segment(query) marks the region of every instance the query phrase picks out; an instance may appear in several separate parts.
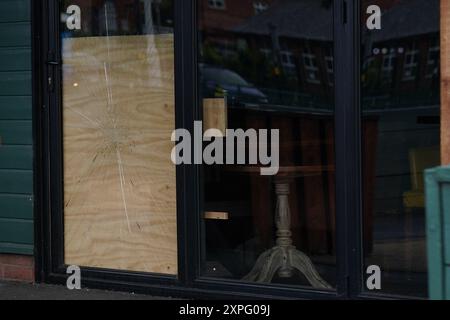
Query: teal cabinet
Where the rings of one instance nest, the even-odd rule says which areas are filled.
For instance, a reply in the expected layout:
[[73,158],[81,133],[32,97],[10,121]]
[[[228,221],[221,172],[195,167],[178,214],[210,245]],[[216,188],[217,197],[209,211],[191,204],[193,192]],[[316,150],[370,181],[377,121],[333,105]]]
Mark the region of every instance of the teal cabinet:
[[441,167],[433,169],[427,170],[425,175],[426,189],[427,230],[428,271],[429,277],[429,290],[430,298],[434,300],[442,300],[440,299],[450,300],[450,167]]

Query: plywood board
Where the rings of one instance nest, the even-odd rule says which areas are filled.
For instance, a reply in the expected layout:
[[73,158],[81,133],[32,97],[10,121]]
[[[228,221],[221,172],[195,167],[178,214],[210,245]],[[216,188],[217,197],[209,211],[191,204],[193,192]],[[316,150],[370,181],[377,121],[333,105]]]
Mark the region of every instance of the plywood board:
[[74,265],[156,273],[177,274],[176,195],[175,168],[170,159],[170,154],[173,144],[170,139],[171,133],[175,126],[174,101],[174,48],[172,35],[131,36],[72,38],[63,40],[63,111],[65,262]]
[[204,98],[203,101],[203,128],[205,132],[210,129],[214,129],[219,130],[222,134],[223,137],[226,133],[227,125],[227,107],[225,98]]

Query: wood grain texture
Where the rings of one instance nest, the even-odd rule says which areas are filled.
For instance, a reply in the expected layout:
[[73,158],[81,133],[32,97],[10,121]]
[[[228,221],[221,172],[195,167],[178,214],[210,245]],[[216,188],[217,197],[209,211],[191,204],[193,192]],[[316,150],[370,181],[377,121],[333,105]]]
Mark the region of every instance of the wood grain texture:
[[173,143],[169,140],[175,126],[174,99],[174,48],[172,35],[99,37],[63,39],[63,107],[64,151],[65,263],[94,267],[175,275],[177,271],[176,199],[175,167],[169,158]]
[[226,103],[225,98],[204,98],[203,101],[203,128],[205,132],[209,129],[218,129],[223,134],[220,136],[225,136],[228,120],[227,111],[227,107]]
[[450,1],[446,0],[441,0],[441,129],[441,160],[443,165],[450,165],[450,131],[447,126],[450,122]]

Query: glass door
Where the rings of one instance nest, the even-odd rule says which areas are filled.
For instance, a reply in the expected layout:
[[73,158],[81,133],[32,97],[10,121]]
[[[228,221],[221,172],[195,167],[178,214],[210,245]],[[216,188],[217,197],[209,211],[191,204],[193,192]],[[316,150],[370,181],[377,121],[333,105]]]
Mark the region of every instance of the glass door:
[[60,0],[59,4],[60,16],[60,50],[57,54],[62,61],[61,74],[61,105],[59,110],[62,123],[62,159],[64,242],[64,263],[68,265],[163,274],[177,275],[176,167],[170,160],[170,153],[173,146],[170,137],[175,127],[174,88],[174,14],[173,1],[133,0]]
[[197,83],[205,133],[211,143],[205,143],[205,152],[215,145],[225,154],[226,160],[217,157],[203,168],[202,184],[203,196],[201,252],[201,276],[253,283],[308,287],[323,290],[334,290],[337,281],[336,274],[335,148],[334,135],[335,95],[333,1],[302,0],[292,1],[244,1],[240,0],[210,1],[198,1],[199,78]]

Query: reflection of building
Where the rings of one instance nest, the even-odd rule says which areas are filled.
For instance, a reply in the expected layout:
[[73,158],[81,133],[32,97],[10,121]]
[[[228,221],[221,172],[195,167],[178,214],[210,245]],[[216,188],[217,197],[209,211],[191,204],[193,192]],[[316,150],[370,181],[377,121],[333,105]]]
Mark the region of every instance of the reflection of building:
[[[255,1],[226,1],[227,6],[238,6],[242,9],[233,12],[241,12],[240,16],[231,15],[233,21],[225,10],[216,10],[211,14],[211,8],[204,8],[205,13],[201,19],[201,23],[204,62],[211,64],[221,64],[230,68],[265,91],[269,98],[269,103],[280,105],[293,105],[306,99],[316,108],[329,109],[333,94],[333,81],[332,14],[329,1],[278,1],[267,2],[263,10],[255,10]],[[321,20],[320,28],[315,27],[317,19]],[[312,93],[321,101],[313,101]]]
[[365,39],[363,57],[364,61],[362,85],[366,95],[373,96],[375,100],[366,101],[368,108],[375,103],[379,104],[382,96],[396,97],[392,102],[387,101],[383,104],[407,105],[415,104],[417,105],[438,104],[439,78],[439,6],[440,2],[436,0],[427,1],[413,0],[404,2],[398,1],[397,5],[385,13],[382,18],[382,29],[363,34]]
[[124,34],[150,34],[159,31],[164,27],[173,28],[172,7],[172,1],[162,0],[125,0],[121,1],[107,0],[75,0],[70,3],[80,6],[82,14],[82,24],[81,33],[84,35],[106,35],[107,33],[111,35]]
[[[252,9],[254,1],[226,1],[223,9],[211,8],[206,0],[203,5],[200,28],[203,32],[203,54],[205,62],[214,64],[216,58],[221,64],[229,65],[243,77],[268,91],[279,90],[280,83],[288,90],[320,95],[325,101],[330,101],[334,93],[334,71],[331,10],[329,1],[297,1],[287,0],[271,1],[264,11],[258,14]],[[436,103],[439,80],[439,19],[438,0],[425,1],[413,0],[402,4],[400,0],[386,0],[378,3],[385,12],[382,18],[383,30],[373,32],[371,43],[366,43],[363,52],[364,62],[362,80],[363,89],[375,97],[366,101],[369,105],[376,100],[378,104],[383,96],[391,96],[388,100],[384,99],[384,104]],[[261,65],[260,60],[265,58],[272,63],[266,66],[266,72],[252,73],[248,65],[238,65],[237,60],[256,65]],[[401,101],[407,95],[415,99]],[[317,20],[325,22],[317,26]],[[425,15],[428,19],[421,19]]]
[[[415,190],[411,190],[410,185],[416,174],[410,167],[411,154],[418,154],[419,160],[433,161],[436,155],[423,150],[423,146],[437,146],[439,142],[438,108],[439,104],[439,0],[383,0],[366,4],[379,4],[383,11],[381,31],[366,31],[364,20],[369,16],[362,12],[361,75],[361,95],[363,115],[361,123],[363,247],[365,256],[371,258],[389,271],[409,273],[412,251],[402,245],[412,243],[410,237],[414,237],[419,245],[423,245],[423,207],[416,208],[417,216],[405,214],[404,195],[422,196]],[[239,1],[226,1],[224,7],[214,9],[214,21],[207,20],[213,15],[204,14],[201,30],[202,62],[237,73],[267,96],[268,103],[262,103],[249,112],[252,107],[230,108],[229,126],[279,127],[283,143],[281,165],[325,165],[334,163],[333,151],[328,148],[333,142],[333,113],[334,102],[333,13],[330,1],[304,0],[280,0],[272,2],[263,12],[233,17],[232,24],[225,7]],[[333,254],[334,188],[333,175],[324,173],[323,179],[303,178],[293,183],[297,191],[290,195],[290,208],[294,218],[292,225],[295,245],[311,255]],[[227,210],[235,214],[233,204],[244,198],[247,192],[248,208],[241,211],[252,212],[256,232],[266,244],[271,241],[270,212],[266,209],[274,206],[268,192],[263,201],[257,196],[270,188],[262,182],[252,183],[250,188],[245,188],[245,179],[239,176],[239,187],[224,178],[220,184],[211,178],[205,199],[211,200],[213,209],[215,199],[228,200]],[[395,254],[405,265],[400,265],[378,252],[383,241],[401,252]],[[419,267],[417,275],[411,276],[410,284],[424,290],[424,268]],[[250,234],[237,235],[237,228],[230,228],[228,235],[235,246]],[[425,261],[423,251],[417,250],[417,265]],[[406,230],[408,223],[415,224],[416,231]],[[224,192],[232,187],[238,195]],[[210,248],[220,248],[220,242],[215,245],[210,244]],[[416,220],[403,223],[414,216]],[[207,177],[216,177],[212,171]],[[213,241],[215,233],[207,238]],[[200,10],[210,12],[211,7]],[[220,194],[214,194],[214,190],[220,190]],[[393,254],[389,248],[386,255]]]
[[[358,108],[350,108],[339,98],[334,118],[332,92],[343,83],[333,83],[334,73],[331,8],[325,17],[326,0],[201,0],[198,14],[202,20],[199,37],[202,46],[201,76],[212,82],[237,84],[234,90],[248,105],[235,106],[230,98],[227,117],[230,128],[280,128],[280,164],[285,167],[333,166],[337,154],[341,164],[336,166],[337,180],[327,167],[320,176],[291,177],[289,200],[292,216],[292,238],[296,246],[311,257],[318,270],[330,284],[338,284],[338,292],[309,291],[302,278],[274,280],[275,286],[243,282],[241,277],[253,267],[259,254],[274,245],[276,194],[272,180],[224,166],[189,167],[177,178],[178,220],[179,277],[131,272],[127,270],[86,269],[86,284],[111,289],[141,290],[156,294],[191,297],[219,297],[264,298],[347,298],[382,297],[386,294],[425,296],[427,283],[423,197],[423,169],[437,165],[439,136],[448,138],[447,92],[443,92],[442,111],[438,106],[439,51],[438,34],[438,0],[362,0],[363,4],[380,4],[383,10],[383,31],[370,33],[363,32],[363,41],[356,39],[353,50],[359,49],[362,41],[362,97],[365,114],[360,121]],[[2,83],[0,94],[0,277],[32,278],[34,274],[49,282],[65,283],[65,232],[64,183],[62,177],[63,161],[80,141],[67,141],[62,132],[64,100],[51,77],[60,75],[58,70],[67,70],[67,61],[47,61],[47,52],[60,53],[59,34],[52,28],[58,17],[49,25],[46,15],[36,18],[32,36],[29,1],[0,1],[1,29],[0,35]],[[111,36],[121,35],[129,44],[151,19],[158,26],[172,26],[174,16],[167,13],[166,1],[120,0],[34,1],[39,12],[56,12],[74,3],[82,6],[82,31],[63,31],[62,36],[98,37],[105,36],[105,10]],[[174,72],[165,78],[172,84],[154,88],[163,95],[171,90],[175,76],[177,126],[191,128],[192,118],[201,119],[202,94],[193,94],[192,88],[201,89],[200,84],[185,72],[194,61],[189,43],[182,41],[189,53],[178,58]],[[166,112],[142,112],[145,107],[158,105],[163,98],[147,99],[145,93],[133,94],[131,99],[120,99],[115,89],[112,98],[107,90],[96,96],[83,89],[85,99],[80,104],[95,105],[92,110],[104,110],[113,100],[131,114],[142,111],[132,124],[144,130],[159,128]],[[161,64],[160,53],[140,45],[125,48],[114,73],[114,87],[129,94],[150,83],[139,81],[136,70],[128,67],[148,58],[154,65]],[[111,232],[112,219],[108,208],[107,215],[95,214],[101,221],[103,230],[112,234],[112,241],[95,238],[94,249],[109,246],[110,250],[96,250],[95,257],[118,256],[119,248],[130,243],[130,237],[143,235],[142,224],[132,224],[133,232]],[[122,176],[120,168],[106,163],[111,172],[95,188],[83,189],[83,193],[100,194],[91,209],[105,204],[104,184],[120,190],[121,181],[111,184],[109,178]],[[382,270],[382,292],[366,292],[361,286],[367,265],[379,265]],[[142,185],[155,184],[155,176],[132,181],[124,180],[127,189],[147,205],[154,197],[142,196]],[[106,51],[92,39],[85,39],[95,43],[88,49],[93,52],[78,73],[92,67]],[[121,135],[128,120],[107,128],[119,148],[132,140]],[[126,161],[126,175],[148,166],[157,170],[161,165],[152,161]],[[154,138],[144,138],[145,131],[136,142],[168,162],[168,154],[150,146]],[[443,33],[448,33],[450,7],[442,0]],[[129,251],[135,258],[155,256],[134,245]],[[101,70],[91,74],[93,83],[109,82]],[[350,74],[360,71],[353,66],[348,72],[339,68],[339,79],[351,80]],[[62,81],[74,91],[88,87],[79,82],[72,84],[63,76]],[[71,129],[82,130],[89,141],[91,121]],[[212,86],[211,90],[223,110],[223,92]],[[215,214],[227,213],[227,220],[209,219],[203,211]],[[193,18],[187,10],[181,13],[180,25]],[[163,195],[155,197],[159,204],[168,198],[168,192],[161,188]],[[86,233],[78,232],[73,242],[86,240]],[[361,93],[359,84],[347,89],[356,95]],[[80,59],[84,51],[74,47],[74,58]],[[447,139],[443,139],[443,154],[448,156]],[[92,158],[92,163],[105,163],[101,156]],[[443,85],[447,78],[448,68],[442,68]],[[159,222],[141,215],[154,226],[161,226]],[[82,172],[88,167],[72,166],[73,171]],[[148,75],[155,76],[159,69],[150,67]],[[166,228],[154,236],[167,238]],[[448,35],[444,34],[442,47],[448,47]],[[351,128],[345,136],[340,129],[347,125]],[[142,101],[138,107],[133,107],[130,100]],[[441,132],[438,118],[441,111],[443,120]],[[361,190],[354,186],[357,179],[362,183]],[[33,34],[36,52],[30,49]],[[340,134],[334,139],[335,123]],[[152,235],[145,243],[156,243]],[[365,250],[356,249],[362,241]],[[362,136],[355,128],[361,125]],[[33,224],[36,237],[33,244]],[[32,52],[36,63],[31,64]]]
[[251,17],[265,11],[273,3],[278,0],[242,0],[238,1],[232,0],[201,0],[202,14],[199,18],[199,28],[202,30],[216,30],[219,32],[225,30],[231,30]]

